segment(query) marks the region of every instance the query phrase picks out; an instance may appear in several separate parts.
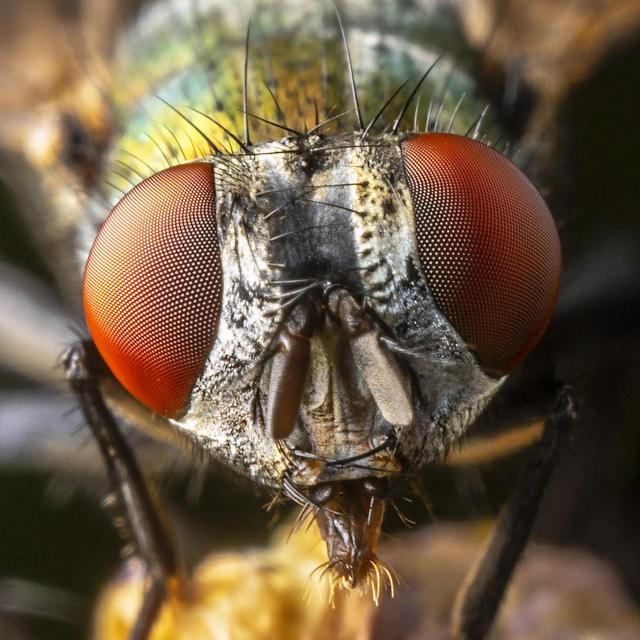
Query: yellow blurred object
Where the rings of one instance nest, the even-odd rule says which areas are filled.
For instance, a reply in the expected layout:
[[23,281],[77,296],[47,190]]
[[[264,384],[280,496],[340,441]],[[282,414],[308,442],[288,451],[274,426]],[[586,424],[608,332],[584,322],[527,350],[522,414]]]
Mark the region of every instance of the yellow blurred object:
[[[399,572],[399,582],[394,599],[387,588],[376,606],[371,593],[336,589],[332,603],[330,577],[320,578],[321,569],[314,572],[326,559],[325,548],[315,525],[297,530],[287,541],[290,525],[281,529],[267,548],[211,555],[202,562],[183,591],[190,595],[166,605],[149,640],[448,640],[452,605],[466,574],[483,549],[492,525],[488,520],[468,524],[436,524],[400,534],[396,539],[384,541],[380,556]],[[588,638],[592,640],[637,640],[640,636],[640,613],[611,566],[585,552],[576,549],[537,545],[530,545],[515,575],[492,632],[492,640],[546,640],[558,638]],[[131,559],[104,592],[96,616],[94,640],[126,640],[138,613],[144,574],[142,563]]]
[[[373,614],[375,607],[370,593],[336,589],[333,594],[329,576],[315,570],[326,561],[326,551],[314,522],[310,527],[302,526],[286,540],[291,527],[285,527],[277,534],[275,543],[264,549],[249,550],[243,553],[228,552],[210,555],[199,565],[180,598],[174,597],[164,607],[149,640],[325,640],[364,640],[370,637]],[[131,559],[104,592],[98,607],[95,626],[95,639],[100,640],[126,640],[139,611],[145,568],[139,560]]]

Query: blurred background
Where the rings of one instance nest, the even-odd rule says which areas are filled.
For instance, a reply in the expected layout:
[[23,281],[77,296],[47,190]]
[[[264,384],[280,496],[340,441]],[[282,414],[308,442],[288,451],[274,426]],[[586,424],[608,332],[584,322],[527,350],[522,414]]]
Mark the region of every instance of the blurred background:
[[[640,155],[640,8],[636,1],[463,0],[442,4],[502,125],[521,145],[523,164],[545,196],[559,223],[565,258],[564,282],[556,314],[546,337],[477,426],[480,433],[515,425],[545,411],[556,380],[576,385],[581,401],[578,423],[562,455],[538,519],[536,540],[585,550],[611,564],[632,600],[640,604]],[[82,328],[77,305],[62,288],[54,265],[64,262],[64,246],[58,255],[42,254],[39,236],[46,230],[29,227],[31,199],[48,197],[33,184],[40,178],[31,165],[49,160],[24,147],[23,131],[41,127],[41,141],[63,134],[47,126],[47,104],[53,110],[83,71],[74,43],[87,24],[100,36],[91,41],[106,62],[116,34],[137,14],[143,2],[118,2],[107,8],[98,2],[53,0],[22,3],[5,0],[0,7],[0,410],[0,624],[16,638],[86,638],[93,600],[117,567],[120,543],[100,502],[105,489],[100,462],[55,366],[59,342],[71,342]],[[166,447],[133,433],[146,469],[160,489],[190,564],[209,550],[264,544],[278,515],[264,511],[268,498],[219,470],[208,470]],[[423,528],[435,521],[463,521],[497,515],[526,452],[481,465],[428,469],[421,480],[429,508],[416,499],[405,512]],[[77,175],[89,156],[103,151],[107,134],[97,121],[84,129],[67,122],[63,138],[52,146]],[[431,12],[432,1],[397,0],[398,12]],[[352,2],[345,5],[346,25],[354,23],[367,3]],[[403,524],[391,513],[385,529],[402,539]]]

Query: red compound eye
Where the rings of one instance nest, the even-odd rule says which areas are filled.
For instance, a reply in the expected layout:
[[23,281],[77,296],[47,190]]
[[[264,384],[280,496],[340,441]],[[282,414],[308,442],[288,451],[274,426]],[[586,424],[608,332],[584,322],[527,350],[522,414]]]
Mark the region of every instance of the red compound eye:
[[506,374],[532,349],[548,324],[558,293],[561,269],[561,254],[558,234],[552,217],[543,199],[526,177],[509,161],[486,145],[474,140],[450,134],[425,134],[412,137],[402,143],[403,162],[413,200],[416,237],[420,262],[436,304],[478,357],[480,363],[488,372]]
[[215,216],[215,194],[211,164],[195,163],[169,168],[146,179],[124,196],[111,212],[96,238],[86,265],[84,279],[84,310],[89,329],[96,346],[114,375],[131,394],[148,407],[163,415],[173,417],[185,409],[194,383],[203,368],[214,338],[220,313],[222,286],[222,272]]

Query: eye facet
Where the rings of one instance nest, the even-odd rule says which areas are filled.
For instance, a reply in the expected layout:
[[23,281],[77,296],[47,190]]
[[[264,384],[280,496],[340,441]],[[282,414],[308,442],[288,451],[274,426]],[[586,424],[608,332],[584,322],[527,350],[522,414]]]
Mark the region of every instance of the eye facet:
[[155,174],[141,182],[122,198],[106,219],[93,245],[85,268],[83,292],[85,315],[91,335],[100,353],[116,378],[139,401],[162,415],[173,417],[185,409],[194,383],[202,370],[216,333],[222,297],[222,271],[215,215],[215,194],[212,166],[206,163],[192,163],[173,167]]
[[561,253],[558,235],[553,219],[544,201],[533,185],[511,162],[489,147],[475,140],[451,134],[434,133],[413,136],[402,143],[403,162],[413,201],[416,239],[420,263],[436,304],[477,356],[480,363],[488,372],[501,375],[509,372],[533,347],[544,331],[553,311],[559,288],[561,269]]

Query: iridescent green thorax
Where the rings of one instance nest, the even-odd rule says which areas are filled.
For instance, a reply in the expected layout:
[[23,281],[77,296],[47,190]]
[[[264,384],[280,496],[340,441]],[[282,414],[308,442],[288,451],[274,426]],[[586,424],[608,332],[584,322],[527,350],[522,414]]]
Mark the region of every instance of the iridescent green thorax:
[[[246,33],[251,18],[248,59],[247,107],[251,142],[260,143],[283,137],[288,132],[264,122],[269,121],[303,132],[334,116],[322,129],[323,134],[352,131],[357,128],[346,59],[335,15],[330,10],[292,3],[261,3],[257,10],[253,2],[235,2],[232,9],[222,2],[187,3],[183,10],[160,3],[122,43],[116,67],[116,103],[120,114],[121,136],[114,144],[104,193],[111,204],[142,178],[169,165],[212,154],[207,137],[223,152],[238,152],[238,145],[222,128],[243,139],[243,79]],[[367,3],[366,12],[358,13],[357,3],[347,3],[343,10],[363,118],[366,125],[397,88],[406,83],[373,128],[379,133],[394,120],[418,79],[441,55],[403,119],[401,130],[440,129],[463,133],[474,125],[484,106],[470,77],[464,72],[455,27],[441,8],[423,16],[424,10],[416,7],[396,11],[383,1]],[[483,131],[490,137],[497,137],[484,122]],[[359,19],[349,20],[351,11]]]

